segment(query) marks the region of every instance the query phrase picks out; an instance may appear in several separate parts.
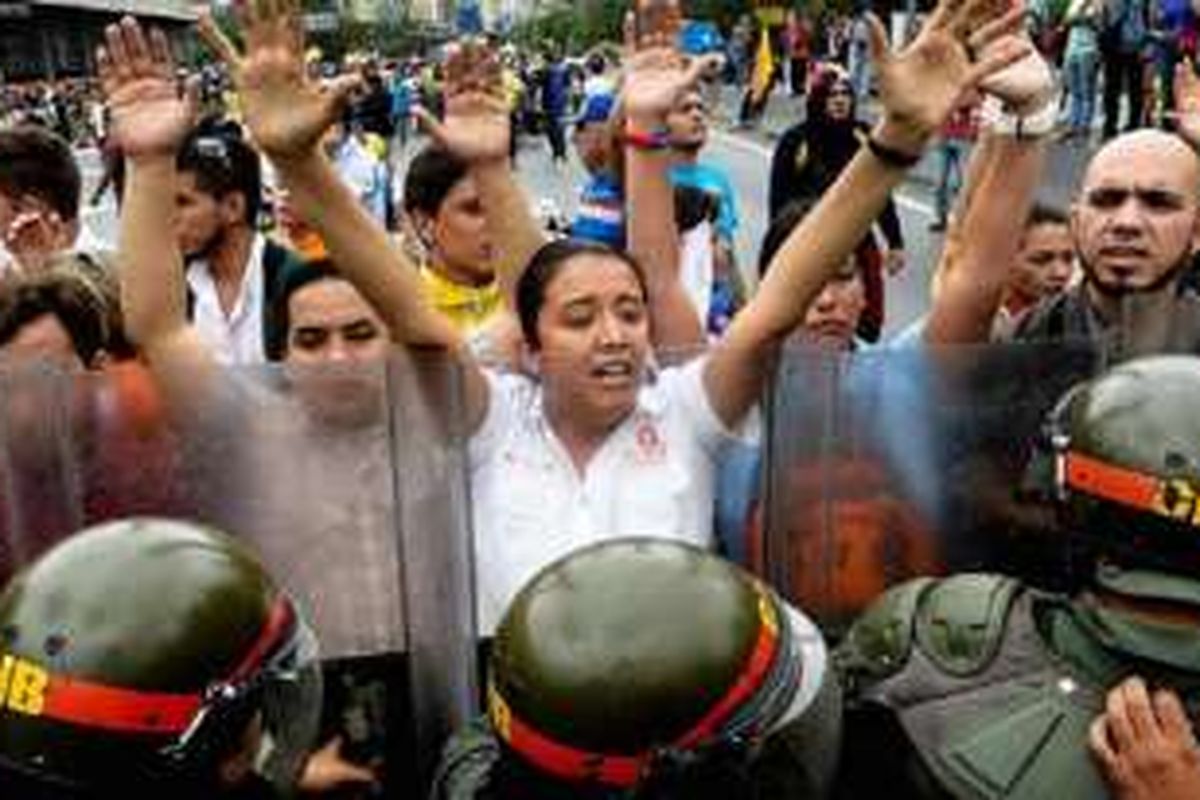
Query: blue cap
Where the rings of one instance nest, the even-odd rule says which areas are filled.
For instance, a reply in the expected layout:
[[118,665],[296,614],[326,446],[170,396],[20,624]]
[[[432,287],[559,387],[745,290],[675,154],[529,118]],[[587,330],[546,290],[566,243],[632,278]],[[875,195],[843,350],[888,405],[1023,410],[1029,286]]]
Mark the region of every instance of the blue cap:
[[577,126],[592,123],[608,121],[615,103],[615,96],[608,92],[597,92],[586,97],[579,115],[575,118],[574,122]]

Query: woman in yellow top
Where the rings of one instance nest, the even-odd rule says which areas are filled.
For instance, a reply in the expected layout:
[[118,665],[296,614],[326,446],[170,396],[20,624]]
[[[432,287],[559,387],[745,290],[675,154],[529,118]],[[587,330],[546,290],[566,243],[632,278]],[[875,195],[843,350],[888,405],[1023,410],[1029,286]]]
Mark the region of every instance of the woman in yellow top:
[[449,319],[460,332],[471,338],[493,321],[504,304],[495,269],[494,246],[488,231],[479,193],[468,164],[442,149],[427,147],[412,160],[406,176],[404,191],[404,209],[427,255],[421,271],[426,294],[432,306]]

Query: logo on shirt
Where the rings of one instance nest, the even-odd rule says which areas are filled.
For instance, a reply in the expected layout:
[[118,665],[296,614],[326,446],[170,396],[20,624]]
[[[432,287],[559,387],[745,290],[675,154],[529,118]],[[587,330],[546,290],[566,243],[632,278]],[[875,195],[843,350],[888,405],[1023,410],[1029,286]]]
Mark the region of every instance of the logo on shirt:
[[660,463],[666,459],[666,444],[654,420],[648,417],[641,417],[636,423],[634,435],[635,442],[634,455],[635,461],[640,464],[649,464]]

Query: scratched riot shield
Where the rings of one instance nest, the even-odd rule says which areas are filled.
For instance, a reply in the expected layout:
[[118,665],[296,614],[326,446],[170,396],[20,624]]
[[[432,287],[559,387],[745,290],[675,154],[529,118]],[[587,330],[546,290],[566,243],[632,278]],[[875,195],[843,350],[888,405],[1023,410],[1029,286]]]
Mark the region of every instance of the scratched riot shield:
[[212,524],[247,542],[303,609],[320,642],[325,696],[318,747],[340,738],[342,758],[374,769],[386,796],[420,793],[445,735],[468,719],[475,705],[474,615],[459,375],[451,360],[441,355],[402,353],[379,365],[317,368],[279,367],[198,370],[159,381],[137,366],[83,376],[34,367],[0,374],[0,543],[9,573],[83,525],[130,515],[180,516]]
[[889,347],[843,352],[806,345],[788,346],[767,401],[766,462],[760,536],[751,541],[753,559],[773,583],[835,636],[887,587],[919,575],[978,570],[1007,572],[1048,588],[1059,588],[1070,576],[1070,547],[1055,512],[1043,422],[1059,398],[1070,386],[1095,374],[1103,361],[1095,347],[1084,344],[993,345],[970,348]]

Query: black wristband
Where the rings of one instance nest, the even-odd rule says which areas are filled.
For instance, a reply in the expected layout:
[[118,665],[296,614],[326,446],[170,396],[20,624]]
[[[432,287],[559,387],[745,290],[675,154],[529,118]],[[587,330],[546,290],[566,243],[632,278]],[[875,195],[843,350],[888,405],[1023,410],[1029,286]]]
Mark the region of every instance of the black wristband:
[[869,151],[880,161],[887,166],[902,169],[908,169],[917,165],[921,159],[921,155],[912,155],[880,143],[874,136],[867,136],[866,145]]

